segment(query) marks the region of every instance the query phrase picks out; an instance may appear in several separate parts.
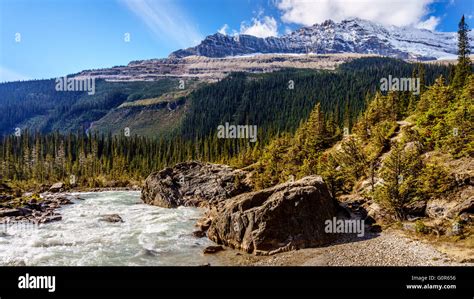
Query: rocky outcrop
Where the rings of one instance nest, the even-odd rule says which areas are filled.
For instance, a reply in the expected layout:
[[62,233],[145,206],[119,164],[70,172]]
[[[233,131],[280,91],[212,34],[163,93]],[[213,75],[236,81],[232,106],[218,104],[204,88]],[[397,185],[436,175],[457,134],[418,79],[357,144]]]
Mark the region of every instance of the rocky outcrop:
[[268,254],[308,247],[320,246],[333,242],[337,235],[325,232],[325,222],[338,216],[339,206],[331,196],[326,185],[320,176],[310,176],[294,182],[283,183],[267,189],[251,192],[250,175],[246,170],[236,170],[228,166],[197,162],[187,162],[152,174],[146,179],[142,192],[142,200],[146,203],[167,208],[182,206],[204,206],[208,207],[205,217],[197,222],[197,230],[192,234],[198,238],[206,236],[217,244],[259,255]]
[[470,187],[462,191],[459,197],[449,198],[439,198],[428,201],[426,208],[426,213],[428,217],[433,218],[438,218],[453,219],[463,213],[474,213],[474,187]]
[[323,245],[332,241],[336,235],[325,233],[325,221],[337,215],[337,204],[330,195],[326,185],[319,176],[310,176],[294,182],[286,183],[270,188],[240,195],[226,201],[221,202],[211,210],[210,215],[212,221],[208,231],[208,237],[214,242],[255,254],[271,254],[288,250]]
[[51,192],[55,193],[64,191],[65,188],[64,183],[60,182],[54,184],[49,188],[49,192]]
[[416,200],[414,201],[409,203],[403,207],[403,210],[404,214],[410,217],[421,217],[425,216],[426,211],[427,201],[425,200]]
[[237,170],[225,165],[196,162],[187,162],[178,164],[172,168],[167,168],[161,171],[149,175],[145,182],[142,192],[141,198],[145,203],[167,208],[174,208],[180,206],[205,206],[211,204],[216,204],[220,201],[227,199],[250,190],[250,185],[247,178],[248,173],[241,170]]

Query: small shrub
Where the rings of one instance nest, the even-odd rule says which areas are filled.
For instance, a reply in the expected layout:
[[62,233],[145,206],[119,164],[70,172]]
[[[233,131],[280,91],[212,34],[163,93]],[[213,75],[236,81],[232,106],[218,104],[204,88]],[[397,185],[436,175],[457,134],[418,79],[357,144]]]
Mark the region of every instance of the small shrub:
[[418,219],[415,223],[415,231],[418,233],[424,234],[428,234],[430,231],[429,227],[424,224],[423,221],[419,220]]

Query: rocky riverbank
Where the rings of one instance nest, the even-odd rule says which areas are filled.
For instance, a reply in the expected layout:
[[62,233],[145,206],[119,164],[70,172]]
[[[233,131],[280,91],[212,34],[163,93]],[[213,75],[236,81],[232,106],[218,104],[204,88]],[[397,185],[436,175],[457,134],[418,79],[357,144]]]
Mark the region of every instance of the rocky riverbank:
[[[309,176],[297,181],[282,184],[262,190],[250,192],[252,174],[244,170],[236,170],[224,165],[194,162],[180,164],[150,175],[145,182],[141,198],[145,203],[171,208],[183,205],[206,207],[207,212],[196,224],[198,230],[193,233],[196,238],[207,237],[219,245],[204,252],[215,254],[238,265],[315,265],[334,266],[369,265],[375,266],[392,265],[457,265],[472,264],[472,236],[465,232],[469,227],[471,215],[463,208],[456,213],[465,229],[456,235],[448,232],[440,238],[439,231],[436,239],[431,240],[425,231],[430,230],[430,223],[425,219],[426,227],[420,228],[420,218],[427,206],[413,208],[414,216],[404,222],[391,222],[386,210],[356,196],[345,198],[340,203],[331,197],[324,182],[317,176]],[[363,221],[366,234],[361,237],[354,234],[326,233],[324,224],[329,219],[354,220]],[[462,238],[455,242],[451,237]]]
[[194,234],[198,237],[206,236],[217,244],[259,255],[269,255],[285,251],[328,244],[336,238],[336,234],[325,233],[325,221],[337,216],[340,210],[336,202],[330,195],[325,183],[317,176],[312,176],[296,181],[257,191],[251,193],[250,174],[243,170],[236,170],[224,165],[194,162],[180,164],[150,175],[146,180],[142,192],[142,200],[146,203],[169,208],[180,206],[206,206],[209,212],[197,223],[198,230]]
[[30,222],[38,224],[42,224],[62,220],[61,214],[57,211],[61,206],[73,204],[74,200],[82,199],[78,196],[71,195],[72,192],[91,192],[114,191],[139,191],[140,187],[136,185],[121,187],[112,187],[90,188],[77,186],[73,187],[67,185],[61,182],[58,182],[50,186],[44,185],[40,187],[41,193],[29,192],[22,193],[21,190],[11,188],[7,183],[0,183],[0,224],[19,222]]
[[73,199],[80,199],[79,197],[60,193],[56,194],[50,193],[45,193],[38,195],[33,195],[7,200],[0,203],[0,223],[27,222],[41,224],[62,220],[62,216],[57,211],[61,206],[73,204]]

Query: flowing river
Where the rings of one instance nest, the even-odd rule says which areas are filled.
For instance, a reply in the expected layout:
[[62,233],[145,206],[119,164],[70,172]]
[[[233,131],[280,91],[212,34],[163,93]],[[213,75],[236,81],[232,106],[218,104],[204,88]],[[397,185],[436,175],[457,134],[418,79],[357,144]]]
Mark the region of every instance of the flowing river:
[[[202,210],[195,208],[182,207],[175,209],[167,209],[143,204],[140,200],[140,191],[108,191],[106,192],[73,193],[85,200],[75,200],[73,205],[64,206],[58,210],[64,220],[29,228],[9,226],[0,230],[0,265],[38,265],[59,266],[63,265],[86,266],[122,266],[191,265],[213,264],[220,265],[218,257],[202,254],[203,249],[213,243],[206,238],[197,238],[192,235],[196,221],[200,217]],[[122,223],[112,223],[99,220],[106,214],[118,214],[125,221]]]

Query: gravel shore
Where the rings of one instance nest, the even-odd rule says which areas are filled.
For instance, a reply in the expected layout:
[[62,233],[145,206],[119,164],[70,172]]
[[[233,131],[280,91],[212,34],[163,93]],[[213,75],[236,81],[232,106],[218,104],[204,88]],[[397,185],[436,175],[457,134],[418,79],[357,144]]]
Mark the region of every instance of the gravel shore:
[[245,254],[239,254],[231,259],[239,265],[262,266],[474,266],[474,263],[459,263],[445,253],[440,252],[432,245],[426,242],[410,239],[394,229],[377,234],[367,234],[363,239],[349,236],[335,244],[325,247],[304,249],[282,253],[271,256],[253,256]]

